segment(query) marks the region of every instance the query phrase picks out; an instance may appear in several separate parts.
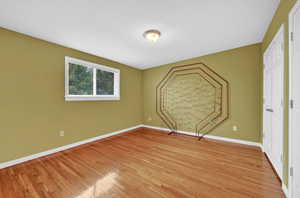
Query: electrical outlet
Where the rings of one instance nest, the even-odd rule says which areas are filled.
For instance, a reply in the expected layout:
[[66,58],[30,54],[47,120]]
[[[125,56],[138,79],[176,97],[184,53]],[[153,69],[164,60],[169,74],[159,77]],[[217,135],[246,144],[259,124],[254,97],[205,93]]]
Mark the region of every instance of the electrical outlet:
[[153,121],[152,120],[152,117],[150,115],[147,120],[149,122]]
[[236,125],[233,126],[233,131],[237,131],[238,129]]
[[63,131],[59,131],[59,136],[63,137],[65,134],[65,132]]

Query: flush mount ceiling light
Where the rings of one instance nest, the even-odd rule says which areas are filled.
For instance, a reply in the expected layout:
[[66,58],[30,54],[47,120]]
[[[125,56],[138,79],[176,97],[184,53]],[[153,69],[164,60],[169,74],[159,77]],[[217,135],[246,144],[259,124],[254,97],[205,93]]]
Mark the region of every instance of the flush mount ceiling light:
[[161,35],[160,31],[151,29],[152,30],[149,30],[145,32],[144,33],[143,35],[145,39],[151,42],[156,42]]

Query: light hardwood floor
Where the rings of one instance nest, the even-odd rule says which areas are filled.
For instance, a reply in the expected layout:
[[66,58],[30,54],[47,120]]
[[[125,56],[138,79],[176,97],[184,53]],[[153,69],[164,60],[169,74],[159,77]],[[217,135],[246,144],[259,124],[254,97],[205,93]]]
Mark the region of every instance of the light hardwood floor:
[[257,148],[207,139],[200,141],[190,136],[176,134],[168,136],[167,133],[151,129],[141,128],[130,132],[61,152],[4,169],[0,170],[0,198],[40,198],[47,197],[56,198],[109,198],[114,197],[127,198],[145,198],[149,197],[158,198],[162,197],[189,198],[195,197],[202,198],[283,198],[284,196],[277,178],[263,153]]

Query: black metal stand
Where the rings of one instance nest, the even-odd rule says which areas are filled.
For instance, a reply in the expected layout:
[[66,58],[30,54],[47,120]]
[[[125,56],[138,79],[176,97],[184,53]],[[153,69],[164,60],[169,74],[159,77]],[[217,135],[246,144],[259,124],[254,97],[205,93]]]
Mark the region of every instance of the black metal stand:
[[203,134],[200,136],[200,132],[198,132],[199,136],[198,134],[198,139],[199,141],[205,138],[203,137],[208,134],[209,134],[210,130],[209,132],[207,132]]
[[205,136],[200,136],[198,139],[198,141],[201,141],[204,137]]

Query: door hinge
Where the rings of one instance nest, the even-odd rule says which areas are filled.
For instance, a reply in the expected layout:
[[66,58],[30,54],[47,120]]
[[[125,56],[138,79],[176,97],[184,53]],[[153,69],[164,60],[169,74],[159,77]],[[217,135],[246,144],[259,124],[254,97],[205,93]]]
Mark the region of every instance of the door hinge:
[[290,100],[290,108],[293,109],[294,107],[294,100]]
[[294,33],[292,32],[290,33],[291,41],[294,41]]
[[294,175],[294,171],[293,167],[290,167],[290,176],[293,176]]

